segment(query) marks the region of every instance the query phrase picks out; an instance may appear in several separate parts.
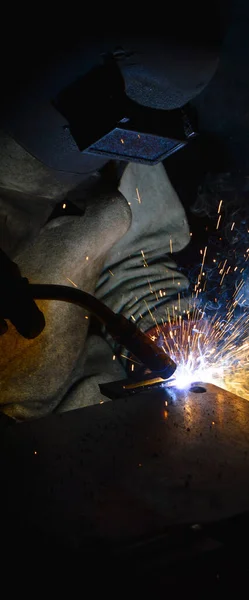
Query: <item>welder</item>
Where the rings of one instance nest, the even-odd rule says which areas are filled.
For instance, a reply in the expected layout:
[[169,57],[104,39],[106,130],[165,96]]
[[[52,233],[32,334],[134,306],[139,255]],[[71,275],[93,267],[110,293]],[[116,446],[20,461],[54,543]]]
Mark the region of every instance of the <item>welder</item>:
[[[93,294],[111,309],[136,323],[141,330],[147,332],[175,305],[175,298],[188,289],[188,280],[178,269],[171,255],[183,249],[189,242],[189,228],[183,207],[168,178],[163,159],[187,141],[186,114],[182,109],[210,80],[217,66],[217,49],[204,41],[183,38],[126,36],[116,34],[108,37],[83,39],[70,54],[61,51],[58,56],[47,44],[48,60],[38,53],[36,66],[42,64],[31,77],[26,60],[22,62],[24,86],[12,78],[6,79],[7,97],[2,99],[0,147],[0,247],[18,266],[23,276],[33,283],[69,285]],[[105,332],[89,327],[90,313],[72,304],[39,300],[37,305],[45,317],[46,325],[39,336],[29,339],[21,336],[12,323],[8,321],[8,330],[0,338],[0,408],[8,415],[20,420],[41,416],[54,411],[61,412],[103,401],[97,384],[124,378],[128,358],[120,360],[115,347]],[[90,112],[97,91],[100,114]],[[106,97],[105,86],[115,81],[113,92]],[[188,298],[181,298],[181,311],[188,305]],[[117,127],[108,122],[114,110]],[[158,114],[163,132],[160,139],[158,132]]]

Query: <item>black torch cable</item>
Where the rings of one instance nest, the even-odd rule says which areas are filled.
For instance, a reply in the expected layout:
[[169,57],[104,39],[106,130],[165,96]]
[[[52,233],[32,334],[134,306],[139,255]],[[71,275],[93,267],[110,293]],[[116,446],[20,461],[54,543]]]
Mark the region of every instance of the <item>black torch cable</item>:
[[39,300],[51,300],[68,302],[79,306],[87,310],[99,320],[117,343],[124,346],[133,354],[145,365],[153,371],[160,373],[166,379],[170,377],[174,372],[176,368],[175,362],[143,332],[121,314],[116,314],[99,300],[90,294],[81,290],[54,284],[29,284],[29,290],[34,299]]

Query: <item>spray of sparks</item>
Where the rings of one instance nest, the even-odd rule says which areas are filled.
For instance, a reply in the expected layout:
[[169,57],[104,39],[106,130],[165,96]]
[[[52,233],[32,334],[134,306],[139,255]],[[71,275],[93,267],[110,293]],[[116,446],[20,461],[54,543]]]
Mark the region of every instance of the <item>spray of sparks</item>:
[[233,319],[234,311],[238,301],[235,296],[232,301],[225,317],[221,318],[217,312],[210,320],[205,318],[205,314],[198,309],[188,313],[186,320],[180,316],[172,321],[169,316],[166,333],[163,326],[158,333],[158,340],[165,350],[175,361],[178,366],[170,384],[181,389],[190,387],[192,383],[197,381],[215,384],[223,388],[249,400],[249,314],[242,314],[238,319]]
[[[199,301],[207,284],[207,277],[205,271],[205,262],[209,249],[206,245],[201,251],[201,264],[194,290],[189,310],[181,311],[181,299],[179,293],[177,305],[173,307],[173,316],[168,312],[160,325],[156,321],[154,312],[150,311],[154,326],[156,322],[156,335],[154,330],[152,338],[176,361],[177,368],[172,378],[166,384],[182,389],[187,388],[197,381],[215,384],[244,398],[249,400],[249,313],[246,309],[239,317],[235,313],[238,306],[242,307],[246,300],[244,293],[245,282],[242,275],[245,266],[228,264],[228,259],[220,262],[214,257],[212,261],[217,271],[216,276],[222,293],[224,281],[231,271],[239,272],[241,278],[236,285],[234,293],[226,305],[226,310],[221,313],[218,309],[211,318],[207,318],[204,305],[201,309]],[[223,201],[220,199],[217,212],[216,231],[221,227]],[[243,257],[243,261],[247,261],[249,257],[249,247]],[[144,266],[148,266],[143,249],[141,253],[144,260]],[[170,252],[173,253],[172,242],[170,238]],[[230,230],[233,231],[235,224],[233,220]],[[165,293],[160,289],[159,298]]]

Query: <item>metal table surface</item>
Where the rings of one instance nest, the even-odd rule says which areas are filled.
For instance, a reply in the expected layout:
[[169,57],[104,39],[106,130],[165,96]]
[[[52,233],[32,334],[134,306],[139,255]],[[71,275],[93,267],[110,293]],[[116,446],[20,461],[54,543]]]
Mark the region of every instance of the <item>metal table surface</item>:
[[122,542],[142,536],[153,535],[174,524],[197,523],[213,521],[246,511],[249,507],[249,402],[210,384],[203,384],[206,392],[198,393],[169,389],[150,390],[130,397],[30,422],[11,424],[2,428],[0,451],[1,479],[1,509],[6,518],[55,535],[65,543],[81,544],[84,539],[105,539]]

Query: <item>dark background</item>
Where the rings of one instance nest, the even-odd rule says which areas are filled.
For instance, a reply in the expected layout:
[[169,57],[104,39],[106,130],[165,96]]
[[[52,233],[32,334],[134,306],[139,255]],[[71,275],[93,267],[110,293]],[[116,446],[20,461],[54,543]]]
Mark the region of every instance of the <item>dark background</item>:
[[[244,253],[248,245],[249,212],[248,208],[249,192],[249,19],[249,3],[243,0],[237,2],[219,3],[219,27],[221,43],[219,64],[216,74],[206,88],[191,103],[196,110],[200,135],[180,151],[166,160],[164,164],[172,182],[186,210],[192,233],[192,240],[188,247],[178,254],[177,260],[194,285],[200,262],[200,249],[208,245],[207,263],[211,271],[214,256],[221,260],[230,256],[232,265],[244,265],[247,276],[247,267],[244,263]],[[224,279],[225,295],[229,296],[236,282],[236,277]],[[216,232],[217,210],[220,199],[223,199],[223,213],[219,232]],[[218,291],[211,285],[210,298]],[[232,235],[230,228],[234,219],[236,223]],[[197,210],[193,211],[193,205],[197,206]]]

